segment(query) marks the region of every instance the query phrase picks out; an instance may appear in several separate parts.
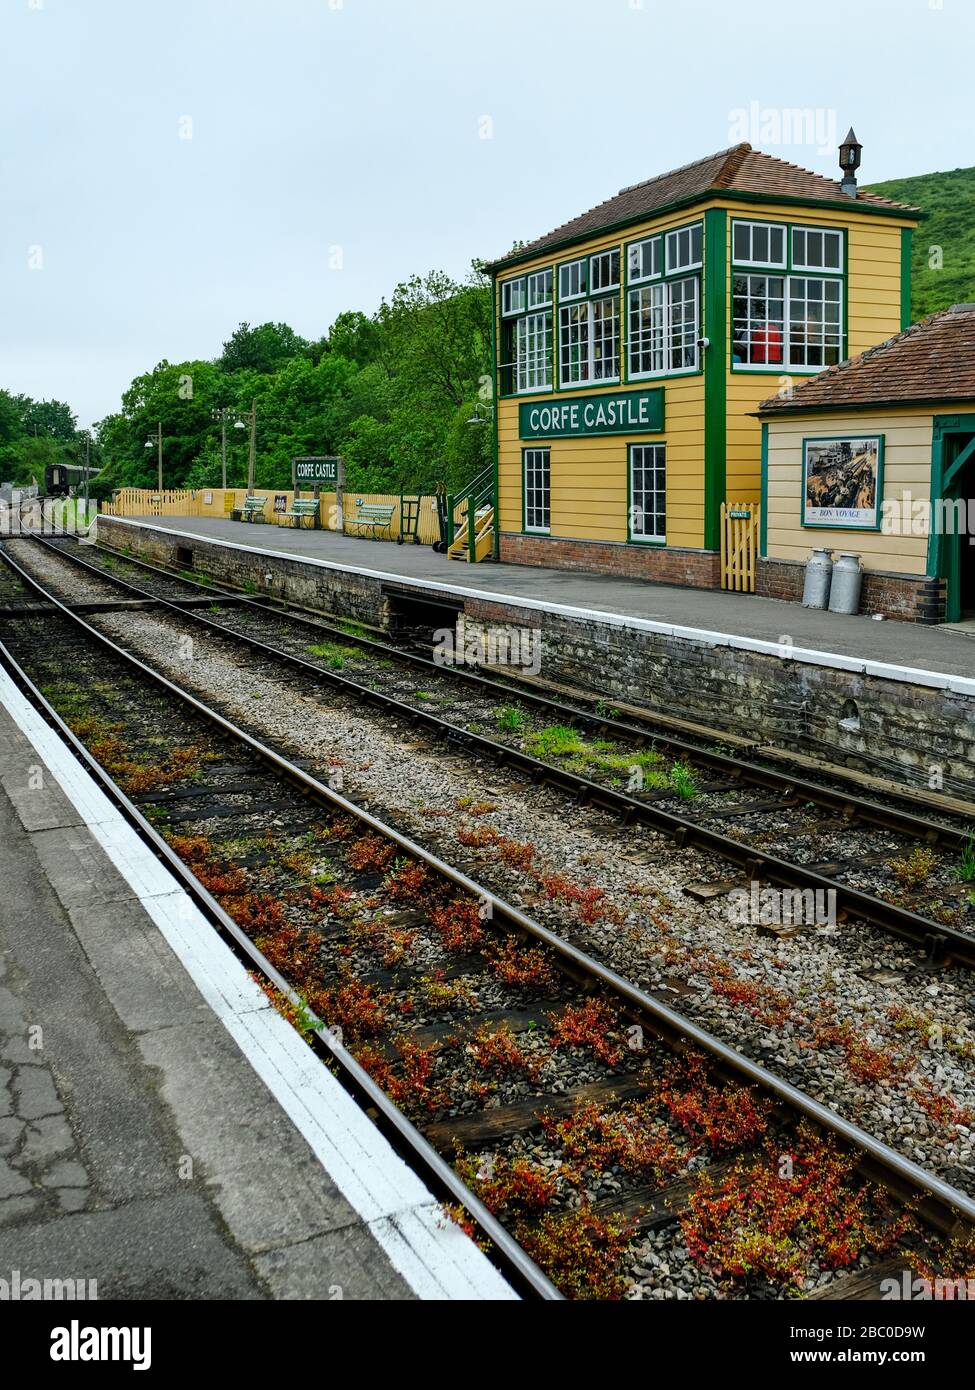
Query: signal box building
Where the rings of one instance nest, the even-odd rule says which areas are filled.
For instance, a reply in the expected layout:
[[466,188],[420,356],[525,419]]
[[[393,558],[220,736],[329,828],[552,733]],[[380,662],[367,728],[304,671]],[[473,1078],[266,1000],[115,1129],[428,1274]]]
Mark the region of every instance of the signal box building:
[[762,434],[756,408],[769,397],[892,336],[910,322],[910,251],[918,210],[858,191],[855,178],[860,149],[852,132],[841,149],[842,184],[741,145],[632,187],[493,263],[497,450],[496,546],[500,559],[707,587],[720,586],[722,503],[760,504],[762,480]]

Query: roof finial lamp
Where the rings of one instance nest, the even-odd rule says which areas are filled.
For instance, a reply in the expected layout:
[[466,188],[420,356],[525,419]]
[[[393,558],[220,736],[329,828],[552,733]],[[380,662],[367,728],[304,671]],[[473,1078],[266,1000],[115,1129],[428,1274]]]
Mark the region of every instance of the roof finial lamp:
[[857,184],[856,173],[861,161],[862,146],[857,140],[855,133],[851,127],[845,140],[839,148],[839,163],[843,176],[841,184],[841,192],[853,198],[857,198]]

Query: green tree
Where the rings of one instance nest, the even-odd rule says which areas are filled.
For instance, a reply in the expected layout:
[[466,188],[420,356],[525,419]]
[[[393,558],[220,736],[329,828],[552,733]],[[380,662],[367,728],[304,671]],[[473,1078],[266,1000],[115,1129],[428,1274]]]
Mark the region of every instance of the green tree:
[[276,371],[285,361],[308,349],[309,345],[286,324],[266,323],[253,328],[247,323],[241,323],[224,345],[219,365],[224,372],[231,374],[245,369],[267,374]]

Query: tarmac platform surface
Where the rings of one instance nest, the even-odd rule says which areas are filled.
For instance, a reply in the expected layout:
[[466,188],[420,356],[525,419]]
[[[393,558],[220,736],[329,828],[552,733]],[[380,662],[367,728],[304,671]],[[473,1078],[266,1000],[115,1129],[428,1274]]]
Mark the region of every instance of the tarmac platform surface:
[[0,1229],[0,1279],[83,1280],[99,1299],[511,1299],[514,1294],[474,1244],[442,1215],[433,1197],[329,1072],[274,1009],[179,885],[0,669]]
[[487,562],[471,565],[436,553],[428,546],[404,545],[342,535],[329,531],[243,523],[222,518],[155,517],[138,519],[140,524],[257,550],[264,550],[384,575],[391,579],[419,581],[544,605],[549,604],[669,624],[761,642],[780,643],[787,637],[794,646],[847,660],[887,663],[894,667],[975,679],[975,625],[935,627],[806,609],[797,604],[726,591],[668,586],[641,580],[531,566]]

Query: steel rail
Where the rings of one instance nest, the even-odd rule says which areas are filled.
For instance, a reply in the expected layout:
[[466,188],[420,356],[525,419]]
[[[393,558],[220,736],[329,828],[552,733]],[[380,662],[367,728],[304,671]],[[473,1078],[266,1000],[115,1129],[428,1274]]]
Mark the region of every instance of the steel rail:
[[[341,628],[312,617],[285,600],[268,595],[258,599],[227,588],[215,588],[157,564],[105,547],[107,552],[129,564],[192,587],[215,599],[226,599],[265,615],[270,612],[319,634],[326,633],[341,641],[441,678],[446,675],[476,687],[493,696],[504,694],[571,723],[642,746],[651,742],[737,780],[783,791],[871,824],[921,837],[929,843],[940,841],[959,851],[968,843],[969,832],[850,793],[835,790],[799,776],[716,751],[656,729],[610,716],[591,712],[507,680],[474,672],[463,664],[444,665],[413,652],[367,637],[348,633]],[[134,592],[161,601],[151,592],[87,561],[70,548],[57,547],[47,538],[33,535],[32,539],[74,564]],[[903,788],[902,800],[911,801],[910,789]]]
[[[778,887],[807,889],[815,893],[834,893],[838,912],[863,920],[871,926],[923,947],[932,961],[948,956],[975,969],[975,936],[857,889],[794,861],[782,859],[697,822],[537,758],[517,748],[477,734],[389,695],[250,635],[229,629],[196,611],[183,609],[177,602],[150,595],[148,591],[87,564],[79,557],[68,557],[96,575],[134,593],[155,598],[161,607],[208,629],[216,636],[238,642],[261,654],[287,664],[359,701],[393,713],[396,717],[429,730],[449,744],[460,745],[480,755],[525,771],[533,782],[555,784],[582,804],[596,804],[620,816],[625,824],[640,823],[668,833],[679,848],[698,847],[744,869],[750,882],[760,876]],[[925,840],[931,831],[943,829],[930,822],[900,813],[913,834]],[[33,582],[40,593],[47,592],[8,555],[9,561],[27,582]],[[49,547],[56,555],[64,552],[59,547]]]
[[[198,880],[62,720],[17,661],[4,642],[0,641],[0,662],[25,695],[86,768],[103,791],[174,876],[247,967],[255,969],[316,1025],[313,1030],[320,1056],[339,1065],[348,1089],[382,1116],[383,1128],[411,1155],[416,1169],[468,1212],[498,1252],[502,1269],[532,1294],[547,1300],[563,1300],[563,1296],[437,1151],[409,1121],[329,1029],[327,1025],[271,963]],[[109,643],[115,655],[129,657],[144,675],[164,685],[169,692],[188,702],[196,712],[217,724],[226,733],[235,734],[269,762],[281,761],[279,770],[298,780],[303,789],[328,793],[328,789],[313,781],[309,788],[299,770],[267,750],[191,696],[130,657],[123,649]],[[372,828],[389,833],[381,823],[356,812]],[[349,813],[356,809],[348,802]]]
[[[89,638],[232,739],[244,744],[260,759],[317,800],[344,815],[352,817],[490,908],[490,921],[502,921],[548,946],[569,968],[597,981],[652,1024],[658,1037],[691,1042],[750,1085],[757,1086],[867,1158],[892,1190],[933,1200],[935,1222],[944,1230],[953,1230],[960,1220],[975,1226],[975,1199],[892,1149],[888,1145],[688,1019],[384,822],[277,753],[84,621],[28,574],[23,577]],[[555,1290],[547,1294],[537,1280],[548,1281],[416,1129],[323,1027],[316,1035],[359,1089],[366,1094],[425,1164],[460,1199],[503,1254],[517,1264],[542,1297],[561,1297]],[[271,980],[295,1002],[297,995],[191,874],[50,707],[1,642],[0,658],[32,692],[52,724],[84,761],[154,850],[172,866],[209,913]]]

